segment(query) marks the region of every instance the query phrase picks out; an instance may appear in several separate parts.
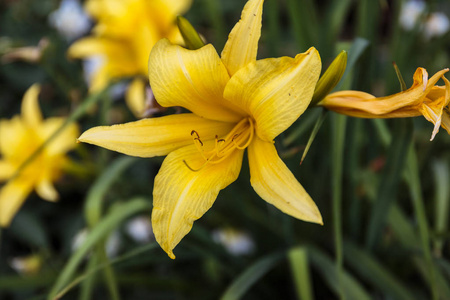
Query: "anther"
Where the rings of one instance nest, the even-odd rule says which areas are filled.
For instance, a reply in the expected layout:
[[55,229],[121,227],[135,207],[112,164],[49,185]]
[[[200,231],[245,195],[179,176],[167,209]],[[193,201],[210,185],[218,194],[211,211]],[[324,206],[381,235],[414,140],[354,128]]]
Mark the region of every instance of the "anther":
[[201,145],[202,146],[203,146],[203,142],[199,139],[201,138],[194,138],[194,140],[198,141]]

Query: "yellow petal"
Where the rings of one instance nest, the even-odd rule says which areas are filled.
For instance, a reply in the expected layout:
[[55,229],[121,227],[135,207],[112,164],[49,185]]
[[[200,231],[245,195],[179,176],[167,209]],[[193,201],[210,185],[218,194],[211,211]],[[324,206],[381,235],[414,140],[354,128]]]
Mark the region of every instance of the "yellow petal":
[[214,120],[235,122],[241,119],[241,116],[233,109],[232,104],[223,99],[223,91],[225,86],[229,79],[228,73],[225,68],[212,45],[207,45],[197,50],[188,50],[176,45],[172,45],[167,39],[163,39],[156,44],[152,50],[149,60],[149,73],[150,85],[159,104],[165,107],[176,106],[181,106],[200,116]]
[[16,169],[12,164],[5,160],[0,160],[0,181],[4,181],[11,177],[15,173]]
[[285,213],[302,220],[322,224],[322,217],[315,203],[279,157],[273,143],[263,141],[256,137],[248,149],[248,156],[250,169],[251,181],[252,186],[262,199],[273,205]]
[[141,78],[135,78],[129,86],[125,96],[126,103],[133,114],[136,118],[141,118],[145,110],[145,81]]
[[161,2],[165,4],[169,10],[174,14],[172,15],[180,15],[184,13],[189,9],[192,4],[192,0],[162,0]]
[[321,66],[320,57],[316,49],[311,48],[306,52],[298,55],[294,58],[285,57],[260,60],[248,65],[233,76],[227,85],[223,96],[228,100],[243,108],[255,119],[258,136],[264,140],[271,141],[279,134],[288,128],[303,113],[310,103],[320,72]]
[[[213,204],[220,190],[224,188],[236,180],[239,174],[242,162],[243,150],[235,150],[229,157],[219,164],[209,164],[196,172],[190,170],[183,161],[193,167],[197,167],[203,164],[204,160],[195,146],[187,146],[170,153],[164,161],[158,174],[155,178],[153,197],[152,225],[156,240],[172,259],[174,259],[173,249],[191,229],[194,221],[200,218]],[[210,146],[206,142],[205,147]]]
[[39,106],[38,100],[38,96],[40,91],[40,87],[38,84],[34,84],[27,90],[23,98],[21,109],[22,113],[23,120],[27,125],[32,127],[37,126],[41,123],[42,119],[42,115]]
[[109,126],[102,126],[89,129],[80,136],[79,141],[97,145],[115,151],[134,156],[145,157],[149,157],[165,155],[174,150],[187,145],[193,144],[193,139],[190,133],[194,130],[197,132],[202,140],[214,139],[215,135],[221,136],[224,135],[232,129],[235,124],[208,120],[197,116],[193,114],[178,114],[155,118],[145,119],[134,122]]
[[262,12],[263,4],[263,0],[249,0],[246,4],[242,12],[240,21],[235,25],[230,34],[221,55],[223,62],[227,68],[230,75],[231,76],[237,72],[241,68],[252,62],[256,61],[258,47],[258,43],[261,33]]
[[48,201],[54,202],[58,200],[59,195],[48,176],[46,176],[39,181],[36,186],[36,191],[39,196],[44,199]]
[[31,191],[32,189],[32,183],[27,181],[21,180],[12,180],[2,187],[0,191],[0,226],[3,227],[9,226],[13,218]]
[[79,40],[70,46],[68,50],[68,56],[72,58],[83,58],[100,55],[106,59],[104,63],[111,77],[117,77],[138,74],[140,70],[138,61],[135,56],[135,54],[129,42],[98,37],[88,37]]
[[10,120],[0,120],[0,151],[3,157],[6,158],[19,157],[21,149],[24,150],[24,147],[27,147],[27,138],[30,134],[30,131],[18,115]]
[[[74,124],[70,124],[51,141],[47,144],[45,150],[48,155],[63,154],[76,147],[76,140],[79,135],[78,125]],[[64,118],[59,118],[55,117],[53,118],[49,118],[44,121],[38,132],[41,136],[42,141],[46,140],[54,133],[64,124],[65,120]]]

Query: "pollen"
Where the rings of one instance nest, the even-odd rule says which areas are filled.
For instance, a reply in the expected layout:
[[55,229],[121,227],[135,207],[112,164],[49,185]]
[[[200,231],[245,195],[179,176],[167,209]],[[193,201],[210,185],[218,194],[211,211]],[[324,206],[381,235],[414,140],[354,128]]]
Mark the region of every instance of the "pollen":
[[228,158],[236,149],[243,150],[249,146],[253,139],[255,132],[255,127],[254,120],[248,117],[243,119],[235,125],[231,131],[224,137],[220,138],[216,134],[213,149],[209,150],[205,150],[205,146],[198,132],[194,130],[191,131],[191,135],[193,139],[194,144],[204,160],[203,164],[197,168],[191,167],[184,159],[183,161],[190,170],[195,172],[199,171],[209,164],[217,164],[222,162]]

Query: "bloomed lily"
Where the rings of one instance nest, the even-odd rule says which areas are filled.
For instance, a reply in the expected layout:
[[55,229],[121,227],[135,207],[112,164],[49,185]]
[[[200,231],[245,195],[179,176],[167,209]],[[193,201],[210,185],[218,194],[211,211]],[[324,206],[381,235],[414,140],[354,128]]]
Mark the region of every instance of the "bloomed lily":
[[38,96],[40,89],[38,85],[32,85],[24,96],[21,109],[21,116],[17,116],[9,120],[0,120],[0,181],[8,181],[0,190],[0,226],[8,226],[14,216],[30,193],[35,190],[40,197],[49,201],[57,201],[58,194],[52,183],[62,175],[62,169],[69,159],[64,154],[76,145],[75,140],[79,132],[75,125],[69,126],[54,139],[46,145],[44,149],[26,165],[22,166],[25,162],[63,123],[66,119],[56,117],[43,119],[38,103]]
[[149,79],[157,101],[164,107],[181,106],[192,112],[104,127],[95,127],[82,134],[79,140],[130,155],[145,157],[167,155],[154,181],[152,223],[156,240],[171,258],[175,258],[172,250],[191,229],[194,221],[198,219],[212,206],[220,191],[236,180],[240,172],[244,152],[247,148],[252,187],[265,200],[287,214],[299,219],[322,224],[320,212],[312,199],[278,156],[273,140],[296,121],[309,105],[321,70],[321,62],[317,50],[313,48],[292,58],[285,57],[256,60],[261,24],[263,0],[249,0],[245,6],[240,20],[232,30],[220,58],[213,46],[209,44],[197,50],[188,50],[172,44],[166,39],[159,41],[152,50],[149,60]]
[[[164,37],[181,44],[182,39],[176,24],[176,17],[184,12],[190,7],[192,0],[88,0],[85,7],[88,13],[98,22],[93,30],[94,35],[82,39],[76,42],[69,48],[68,55],[73,58],[84,58],[99,56],[104,60],[102,65],[93,75],[90,90],[94,92],[103,89],[111,79],[135,76],[147,77],[148,59],[149,53],[157,41]],[[127,98],[131,108],[136,115],[142,113],[134,110],[139,108],[143,109],[142,97]],[[143,94],[143,89],[139,89],[139,83],[130,86],[136,90],[130,93],[134,95],[137,91]],[[143,78],[138,77],[134,80],[144,82]]]
[[[317,104],[331,110],[345,115],[362,118],[396,118],[413,117],[423,115],[426,119],[434,124],[434,128],[431,138],[432,141],[438,132],[441,125],[450,135],[450,116],[449,112],[450,94],[450,82],[443,76],[450,69],[444,69],[438,72],[429,79],[428,74],[424,68],[418,68],[413,77],[414,82],[410,88],[406,90],[393,95],[378,98],[368,93],[357,91],[341,91],[330,94]],[[436,83],[442,78],[445,83],[445,86],[437,86]]]

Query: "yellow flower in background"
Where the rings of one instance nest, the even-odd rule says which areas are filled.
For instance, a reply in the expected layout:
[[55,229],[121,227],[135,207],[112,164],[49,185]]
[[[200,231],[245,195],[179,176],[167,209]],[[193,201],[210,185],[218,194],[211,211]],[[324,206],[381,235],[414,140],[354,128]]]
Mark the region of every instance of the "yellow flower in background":
[[[402,92],[392,95],[378,98],[368,93],[357,91],[341,91],[330,94],[317,104],[338,113],[350,116],[362,118],[396,118],[413,117],[422,115],[429,121],[435,124],[431,139],[433,140],[441,125],[450,135],[450,116],[449,112],[450,92],[450,83],[443,75],[450,70],[445,69],[438,72],[429,79],[428,74],[424,68],[418,68],[415,73],[413,78],[414,82],[410,88]],[[445,86],[435,86],[441,77],[445,83]]]
[[64,154],[76,146],[75,140],[79,132],[75,125],[68,126],[59,136],[49,143],[41,153],[21,170],[19,174],[16,174],[20,167],[63,123],[66,119],[54,117],[44,120],[38,105],[38,96],[40,89],[38,85],[33,85],[25,94],[22,103],[21,116],[16,116],[10,120],[0,120],[0,181],[8,181],[0,190],[0,226],[8,226],[16,213],[27,197],[34,189],[41,198],[50,201],[58,200],[58,194],[52,183],[61,176],[64,165],[68,160]]
[[[98,91],[104,88],[111,79],[140,75],[147,78],[148,58],[151,50],[157,41],[164,37],[176,43],[181,43],[182,39],[176,24],[176,17],[184,12],[190,7],[192,0],[88,0],[86,4],[86,11],[98,22],[93,30],[93,35],[82,39],[74,43],[68,50],[69,57],[78,58],[86,58],[100,56],[103,60],[102,64],[93,75],[90,91]],[[144,104],[139,102],[143,99],[138,97],[129,99],[132,108],[143,108]],[[142,77],[134,80],[143,81]],[[138,90],[137,85],[131,86]]]
[[95,127],[82,134],[79,141],[93,144],[130,155],[144,157],[168,155],[155,179],[153,198],[152,224],[156,240],[171,258],[175,258],[172,250],[191,229],[194,221],[198,219],[212,206],[220,191],[236,180],[240,172],[244,152],[247,148],[252,187],[265,200],[291,216],[310,222],[322,223],[320,212],[312,199],[278,156],[273,140],[297,120],[309,105],[321,70],[320,57],[316,49],[312,48],[294,58],[286,57],[256,60],[261,24],[263,0],[249,0],[245,6],[240,20],[233,29],[220,58],[212,45],[207,45],[197,50],[188,50],[172,44],[166,39],[159,41],[152,50],[149,61],[149,79],[157,101],[164,107],[181,106],[192,112],[142,120],[120,125]]

